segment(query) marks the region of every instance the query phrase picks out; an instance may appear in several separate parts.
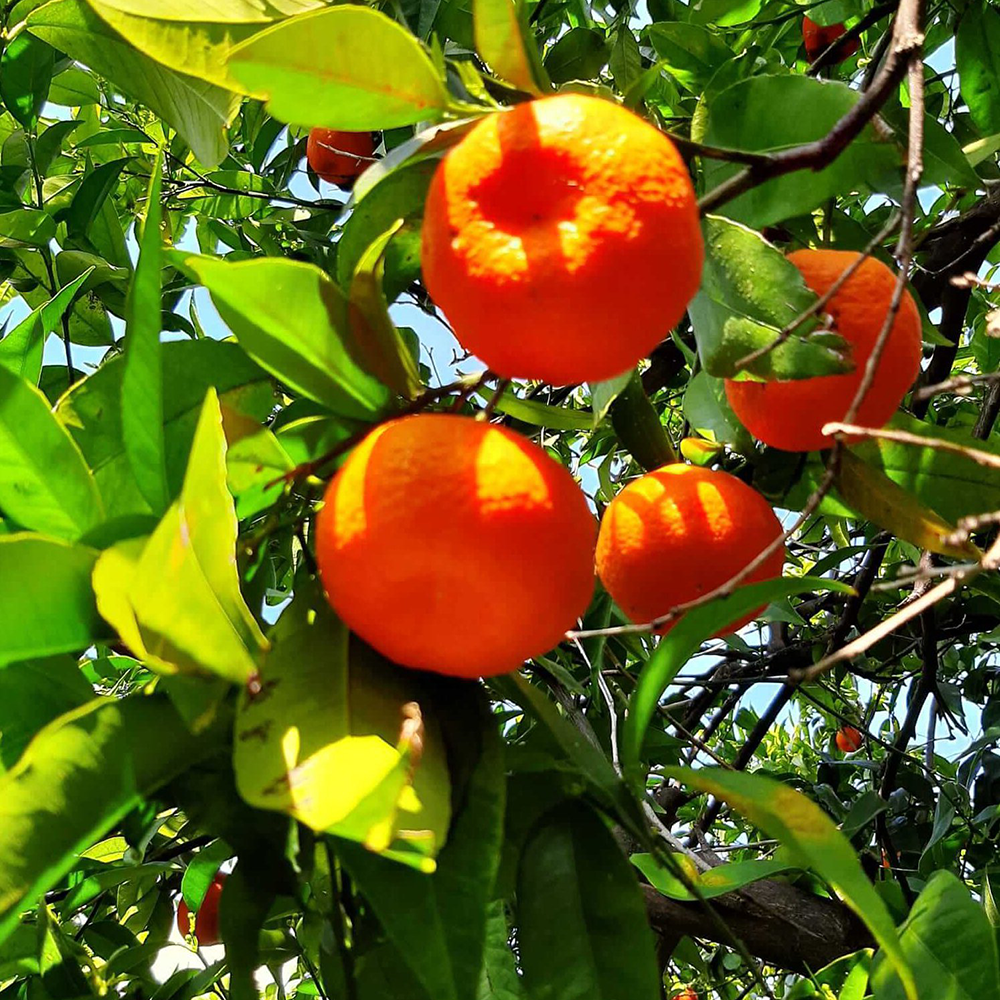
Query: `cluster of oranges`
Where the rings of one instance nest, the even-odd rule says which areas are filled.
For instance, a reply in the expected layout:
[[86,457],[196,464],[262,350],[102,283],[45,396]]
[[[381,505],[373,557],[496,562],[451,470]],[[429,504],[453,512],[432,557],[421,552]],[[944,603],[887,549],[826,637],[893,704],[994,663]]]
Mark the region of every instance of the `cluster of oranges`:
[[[647,621],[717,588],[770,546],[776,549],[748,579],[751,583],[782,573],[779,521],[761,496],[730,474],[673,463],[629,483],[607,507],[599,531],[583,494],[565,467],[540,447],[501,426],[454,414],[425,413],[392,420],[371,431],[332,480],[317,522],[316,558],[331,604],[349,627],[385,655],[402,665],[470,678],[508,672],[557,645],[590,604],[595,571],[620,608],[635,621]],[[704,257],[697,205],[688,170],[669,138],[637,115],[595,97],[565,94],[528,102],[480,121],[443,159],[433,178],[425,209],[421,257],[425,286],[451,323],[459,342],[500,377],[540,380],[562,385],[603,380],[629,370],[670,332],[698,290]],[[820,428],[845,414],[886,313],[894,279],[885,265],[867,259],[825,307],[854,353],[853,373],[794,382],[730,382],[726,391],[737,415],[758,438],[781,449],[808,450],[829,445]],[[919,316],[907,296],[859,419],[881,424],[895,410],[916,373],[920,353]],[[824,292],[857,255],[827,251],[800,251],[790,258],[816,293]],[[310,139],[310,164],[330,179],[346,173],[344,138]]]

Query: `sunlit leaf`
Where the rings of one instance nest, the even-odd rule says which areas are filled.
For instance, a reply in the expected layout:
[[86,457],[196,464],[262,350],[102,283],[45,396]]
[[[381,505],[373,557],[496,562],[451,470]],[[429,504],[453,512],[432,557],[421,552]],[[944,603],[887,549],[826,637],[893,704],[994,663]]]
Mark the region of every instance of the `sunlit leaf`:
[[472,12],[476,47],[483,59],[499,77],[525,92],[535,94],[540,93],[549,84],[541,67],[534,41],[528,28],[524,4],[518,0],[473,0]]

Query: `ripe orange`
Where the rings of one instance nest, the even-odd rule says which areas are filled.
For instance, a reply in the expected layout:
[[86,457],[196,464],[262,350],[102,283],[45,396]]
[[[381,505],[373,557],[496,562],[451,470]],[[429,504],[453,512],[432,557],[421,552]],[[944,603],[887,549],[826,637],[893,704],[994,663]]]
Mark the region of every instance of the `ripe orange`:
[[699,286],[704,251],[691,179],[672,142],[653,126],[616,104],[589,96],[564,94],[517,105],[513,110],[484,118],[444,159],[435,174],[426,203],[421,252],[424,281],[431,296],[450,321],[461,344],[503,377],[538,379],[560,384],[600,380],[625,372],[651,351],[680,319]]
[[[815,60],[821,53],[846,32],[846,26],[841,23],[824,26],[818,24],[805,15],[802,24],[802,35],[807,57],[811,61]],[[840,50],[834,62],[840,63],[858,51],[860,42],[855,38],[846,43]]]
[[853,726],[845,725],[836,733],[836,743],[839,750],[844,753],[853,753],[859,750],[862,745],[862,735],[858,729]]
[[593,591],[594,520],[582,493],[567,470],[530,441],[504,428],[453,415],[427,414],[401,418],[378,427],[357,447],[330,484],[317,523],[316,558],[331,605],[350,628],[387,657],[403,665],[463,677],[486,676],[516,670],[523,661],[552,649],[587,607]]
[[699,1000],[698,995],[694,989],[690,987],[687,987],[672,996],[671,1000]]
[[[667,612],[673,607],[699,597],[729,580],[782,533],[781,525],[765,500],[751,488],[728,473],[680,464],[668,464],[631,482],[609,504],[600,527],[596,553],[597,571],[602,583],[625,614],[635,622],[647,622]],[[783,550],[777,550],[746,581],[756,582],[782,575]],[[731,633],[754,618],[763,609],[757,609],[719,634]]]
[[[868,257],[824,307],[834,321],[834,328],[850,345],[855,368],[851,373],[790,381],[726,381],[726,395],[738,418],[755,437],[767,444],[788,451],[808,451],[830,447],[833,439],[822,434],[823,424],[844,418],[864,374],[865,367],[885,320],[897,278],[882,262]],[[893,414],[918,373],[921,356],[921,319],[910,293],[905,292],[872,385],[859,410],[856,422],[865,426],[881,427]],[[789,255],[789,259],[801,272],[808,287],[821,296],[858,257],[855,252],[828,250],[798,250]]]
[[347,132],[321,128],[313,128],[308,135],[306,154],[308,164],[317,175],[331,184],[346,187],[371,164],[375,146],[371,132]]
[[[218,873],[209,887],[195,918],[194,935],[200,948],[221,943],[221,936],[219,928],[219,905],[224,884],[227,875]],[[177,926],[182,936],[186,938],[191,932],[190,911],[183,897],[179,904],[177,914]]]

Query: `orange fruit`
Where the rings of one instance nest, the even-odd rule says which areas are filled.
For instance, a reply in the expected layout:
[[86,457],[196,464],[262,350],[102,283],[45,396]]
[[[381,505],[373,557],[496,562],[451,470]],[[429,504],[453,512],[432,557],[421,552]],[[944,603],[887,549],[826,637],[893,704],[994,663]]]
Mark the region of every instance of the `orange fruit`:
[[456,415],[428,414],[401,418],[379,426],[360,443],[329,485],[317,525],[316,558],[331,605],[349,628],[387,657],[402,665],[468,678],[508,672],[557,645],[587,607],[593,592],[594,517],[571,474],[536,445],[508,429]]
[[[628,484],[608,505],[600,527],[596,552],[596,570],[607,591],[630,620],[641,623],[659,617],[675,606],[698,598],[726,582],[782,534],[781,526],[767,502],[749,486],[728,473],[680,464],[669,464],[651,472]],[[751,583],[782,575],[783,549],[778,549],[746,580]],[[753,619],[763,609],[758,609],[719,633],[731,633]]]
[[[193,932],[200,948],[221,943],[221,936],[219,928],[219,906],[224,883],[227,877],[225,874],[217,874],[210,885],[202,903],[196,914]],[[187,938],[191,933],[190,909],[182,898],[179,904],[177,914],[177,926],[182,937]]]
[[687,987],[672,996],[671,1000],[699,1000],[698,995],[694,989],[690,987]]
[[[805,15],[802,24],[802,35],[807,57],[810,61],[815,60],[821,53],[846,32],[845,24],[840,23],[824,26],[818,24]],[[858,51],[859,43],[857,39],[852,39],[841,48],[835,62],[842,62]]]
[[688,171],[670,139],[647,122],[616,104],[589,96],[564,94],[517,105],[513,110],[484,118],[447,154],[435,173],[426,203],[421,253],[424,281],[429,294],[451,323],[459,342],[501,376],[565,384],[606,379],[630,369],[669,333],[698,289],[704,253],[695,196]]
[[858,729],[853,726],[845,725],[836,733],[836,744],[839,750],[844,753],[853,753],[859,750],[862,745],[862,735]]
[[371,164],[375,146],[371,132],[347,132],[323,128],[313,128],[310,132],[307,141],[306,156],[309,166],[319,177],[336,186],[346,187]]
[[[788,451],[808,451],[831,447],[833,439],[822,434],[823,424],[844,419],[856,392],[888,312],[897,278],[887,266],[874,258],[867,258],[823,308],[834,320],[834,330],[848,342],[855,367],[851,373],[787,381],[726,381],[725,390],[731,407],[748,431],[764,443]],[[910,293],[905,291],[873,382],[854,421],[863,426],[881,427],[894,414],[918,373],[921,357],[921,318]],[[858,257],[854,251],[808,250],[793,251],[788,258],[800,270],[809,289],[821,296]]]

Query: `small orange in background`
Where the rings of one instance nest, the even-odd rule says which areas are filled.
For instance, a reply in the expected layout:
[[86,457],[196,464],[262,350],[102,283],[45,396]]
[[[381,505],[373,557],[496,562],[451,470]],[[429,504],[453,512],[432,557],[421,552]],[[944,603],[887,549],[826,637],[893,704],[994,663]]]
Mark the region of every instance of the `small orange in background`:
[[[596,551],[597,573],[620,609],[635,623],[647,622],[669,611],[672,607],[699,598],[729,580],[782,534],[782,527],[765,499],[744,483],[728,473],[675,463],[649,473],[628,484],[608,505],[601,524]],[[784,554],[781,547],[747,578],[748,584],[781,576]],[[721,634],[732,633],[756,617],[762,607],[724,629]]]
[[[802,22],[802,35],[807,57],[811,63],[817,58],[834,42],[846,33],[846,28],[844,24],[840,23],[824,26],[818,24],[805,15]],[[839,51],[834,61],[836,63],[842,62],[858,51],[859,47],[858,39],[854,38],[847,42]]]
[[[787,381],[725,381],[726,396],[736,415],[750,433],[764,443],[786,451],[810,451],[831,447],[834,439],[821,433],[826,423],[843,419],[863,378],[865,368],[887,316],[897,277],[886,265],[869,256],[823,308],[834,319],[833,329],[848,342],[855,367],[851,373]],[[882,427],[896,410],[919,372],[921,353],[921,318],[909,291],[905,291],[872,384],[858,412],[855,423],[873,427]],[[807,249],[790,253],[788,258],[803,275],[807,287],[822,296],[857,259],[857,252]]]
[[317,523],[315,556],[331,605],[348,627],[381,653],[401,665],[467,678],[507,673],[558,644],[588,606],[593,590],[594,519],[583,494],[568,471],[539,447],[511,430],[458,415],[422,414],[390,421],[376,428],[356,448],[329,485]]
[[679,992],[674,994],[671,998],[671,1000],[699,1000],[697,992],[691,987],[685,987]]
[[[219,928],[219,905],[224,884],[227,876],[221,873],[216,875],[209,887],[201,905],[196,914],[194,924],[194,936],[200,948],[221,943],[221,936]],[[189,907],[182,898],[179,904],[177,914],[177,926],[182,937],[186,938],[192,933]]]
[[425,208],[421,256],[425,287],[452,325],[459,342],[501,376],[567,384],[605,379],[630,369],[668,335],[699,288],[704,250],[694,191],[687,168],[670,139],[647,122],[614,103],[589,96],[564,94],[517,105],[513,110],[486,116],[447,154],[435,173]]
[[370,132],[347,132],[323,128],[312,128],[307,139],[306,156],[309,166],[319,177],[336,186],[347,187],[371,164],[376,144]]
[[861,748],[863,740],[861,732],[853,726],[846,725],[837,731],[836,736],[836,744],[839,750],[844,753],[853,753],[857,751]]

